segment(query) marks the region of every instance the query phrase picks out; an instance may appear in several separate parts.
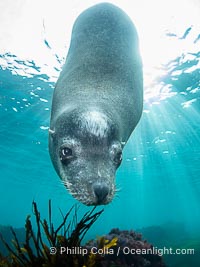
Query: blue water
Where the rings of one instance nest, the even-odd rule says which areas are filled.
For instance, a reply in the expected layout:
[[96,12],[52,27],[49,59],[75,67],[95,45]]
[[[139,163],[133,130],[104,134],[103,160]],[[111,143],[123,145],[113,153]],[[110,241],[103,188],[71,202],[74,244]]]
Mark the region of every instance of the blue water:
[[[105,211],[88,234],[88,239],[109,232],[110,228],[117,227],[124,229],[139,229],[152,226],[180,224],[191,238],[200,238],[200,145],[200,69],[199,64],[200,52],[185,52],[159,67],[162,71],[160,75],[154,77],[153,84],[145,84],[145,91],[144,112],[140,122],[130,139],[124,151],[123,162],[117,174],[117,186],[120,190],[112,203],[105,207]],[[11,225],[15,227],[23,227],[27,214],[32,214],[32,200],[36,201],[43,218],[47,217],[48,207],[48,199],[52,200],[54,221],[59,223],[61,218],[59,208],[65,213],[77,201],[71,197],[61,183],[52,165],[48,152],[48,131],[52,96],[55,83],[47,73],[43,73],[33,60],[24,60],[9,52],[0,55],[5,64],[0,67],[0,186],[0,225]],[[55,59],[60,69],[55,68],[56,77],[58,76],[63,60],[55,55]],[[189,36],[190,32],[188,27],[179,42],[184,42]],[[80,205],[80,215],[91,208]],[[167,36],[176,42],[178,37],[172,33]],[[200,44],[198,34],[193,40],[194,45]],[[159,87],[159,94],[148,96]],[[51,49],[45,39],[46,49]]]

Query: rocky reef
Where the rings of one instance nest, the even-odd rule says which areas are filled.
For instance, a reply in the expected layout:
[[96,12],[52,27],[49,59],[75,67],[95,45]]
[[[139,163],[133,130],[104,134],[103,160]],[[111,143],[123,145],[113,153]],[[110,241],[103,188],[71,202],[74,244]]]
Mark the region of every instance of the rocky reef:
[[99,244],[104,240],[104,242],[107,241],[109,245],[115,242],[112,241],[116,241],[115,244],[108,249],[103,249],[103,252],[107,252],[103,256],[96,254],[96,265],[92,266],[107,267],[113,266],[118,267],[149,267],[164,267],[166,266],[163,261],[161,256],[154,249],[153,245],[142,239],[142,235],[133,231],[124,230],[120,230],[117,228],[111,230],[108,234],[102,237],[98,240],[92,240],[87,243],[86,247],[90,249],[98,247],[102,247],[104,246]]

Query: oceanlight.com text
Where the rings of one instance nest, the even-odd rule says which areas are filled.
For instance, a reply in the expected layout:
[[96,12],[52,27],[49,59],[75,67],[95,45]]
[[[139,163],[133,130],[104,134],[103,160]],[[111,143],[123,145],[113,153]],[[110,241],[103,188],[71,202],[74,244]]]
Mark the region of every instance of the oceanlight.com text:
[[124,247],[123,249],[122,247],[123,253],[124,255],[133,254],[139,254],[143,255],[148,254],[156,254],[160,256],[167,255],[191,255],[195,254],[195,250],[192,248],[186,248],[188,249],[181,248],[183,249],[178,248],[174,249],[170,247],[170,248],[165,247],[161,248],[154,247],[145,249],[131,249],[128,247]]
[[144,249],[136,248],[137,249],[126,247],[120,247],[120,246],[116,248],[113,247],[109,248],[101,248],[93,247],[89,248],[81,247],[60,247],[58,248],[54,247],[50,247],[50,254],[58,254],[56,253],[63,254],[74,255],[78,254],[83,256],[89,254],[97,254],[101,255],[112,254],[118,256],[121,254],[128,255],[130,254],[135,255],[143,255],[152,254],[161,256],[166,255],[194,255],[195,253],[195,249],[193,248],[186,248],[188,249],[180,248],[173,248],[169,247],[169,248],[165,247],[161,248],[153,247]]

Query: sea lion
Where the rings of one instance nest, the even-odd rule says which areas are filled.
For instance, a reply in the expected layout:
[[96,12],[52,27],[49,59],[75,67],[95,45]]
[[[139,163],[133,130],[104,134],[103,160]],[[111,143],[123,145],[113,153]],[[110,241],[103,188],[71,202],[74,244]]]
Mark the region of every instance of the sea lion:
[[100,205],[110,203],[115,193],[115,173],[122,160],[122,149],[136,126],[141,116],[143,104],[143,83],[142,66],[138,43],[138,36],[134,25],[126,13],[119,8],[109,3],[102,3],[91,7],[79,15],[74,24],[72,32],[71,41],[66,61],[56,84],[53,96],[49,137],[49,149],[51,158],[56,171],[71,194],[79,201],[87,205]]

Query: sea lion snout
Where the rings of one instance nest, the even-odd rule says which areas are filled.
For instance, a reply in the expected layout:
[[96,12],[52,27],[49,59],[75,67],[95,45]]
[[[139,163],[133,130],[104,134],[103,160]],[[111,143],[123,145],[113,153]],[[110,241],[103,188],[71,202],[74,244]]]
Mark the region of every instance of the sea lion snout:
[[97,204],[99,205],[103,204],[107,197],[109,193],[109,191],[110,191],[108,186],[104,183],[95,183],[93,186],[93,190],[96,200]]

